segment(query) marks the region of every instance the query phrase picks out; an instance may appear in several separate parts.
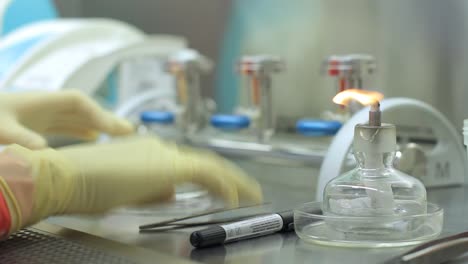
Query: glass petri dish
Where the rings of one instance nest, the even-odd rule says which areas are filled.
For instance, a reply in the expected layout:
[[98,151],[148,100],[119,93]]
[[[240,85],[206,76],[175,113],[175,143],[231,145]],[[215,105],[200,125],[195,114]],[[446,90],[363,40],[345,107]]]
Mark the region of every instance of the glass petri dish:
[[427,208],[427,213],[415,215],[397,216],[378,216],[374,217],[370,216],[363,217],[326,215],[311,213],[321,210],[322,202],[311,202],[303,204],[294,210],[294,218],[295,232],[300,238],[306,242],[330,246],[351,247],[377,248],[384,247],[396,247],[414,245],[436,238],[442,232],[443,218],[443,209],[435,204],[428,203]]

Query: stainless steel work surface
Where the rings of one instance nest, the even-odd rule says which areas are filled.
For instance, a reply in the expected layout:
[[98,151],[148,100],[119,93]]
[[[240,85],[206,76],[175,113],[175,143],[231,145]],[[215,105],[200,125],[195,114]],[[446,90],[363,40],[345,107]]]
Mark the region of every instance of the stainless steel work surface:
[[194,262],[171,256],[149,250],[116,242],[81,232],[42,222],[32,227],[21,230],[12,235],[6,240],[0,241],[0,263],[29,264],[80,264],[84,263],[91,264],[132,264],[155,263],[192,263]]
[[[150,249],[189,260],[211,263],[238,263],[242,262],[249,263],[341,263],[345,260],[347,264],[358,263],[379,263],[411,248],[357,249],[330,247],[308,244],[300,240],[294,233],[278,234],[233,243],[223,246],[199,250],[192,248],[189,242],[189,235],[194,229],[176,231],[139,234],[138,225],[169,218],[164,216],[148,215],[130,215],[120,212],[98,217],[60,217],[49,219],[50,222],[113,240]],[[455,187],[428,190],[428,200],[441,205],[445,211],[443,235],[446,235],[468,230],[468,188]],[[272,202],[270,210],[281,210],[294,207],[298,204],[312,199],[314,195],[301,190],[282,187],[278,185],[264,187],[266,200]]]

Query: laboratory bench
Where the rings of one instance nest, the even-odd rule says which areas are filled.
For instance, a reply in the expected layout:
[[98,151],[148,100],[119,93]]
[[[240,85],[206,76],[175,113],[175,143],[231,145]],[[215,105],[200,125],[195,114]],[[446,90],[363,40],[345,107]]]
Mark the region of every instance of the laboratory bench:
[[[410,247],[370,249],[366,248],[346,248],[323,246],[306,243],[298,238],[295,233],[278,233],[267,236],[231,243],[221,246],[203,249],[194,249],[189,242],[189,236],[194,229],[189,229],[158,232],[139,233],[138,226],[174,217],[175,216],[166,217],[148,212],[136,215],[131,209],[120,209],[104,216],[92,216],[56,217],[48,219],[47,223],[83,232],[130,247],[142,248],[165,256],[159,260],[165,263],[184,261],[191,261],[207,263],[345,263],[381,263],[410,249]],[[442,237],[448,235],[468,230],[468,187],[447,187],[428,190],[428,201],[442,205],[445,212]],[[293,186],[287,187],[281,184],[264,184],[265,200],[272,203],[264,206],[263,210],[277,211],[291,209],[304,202],[313,200],[314,194],[308,188],[301,189]],[[234,214],[234,212],[221,213],[221,217]],[[468,261],[468,256],[459,262]],[[158,259],[154,259],[154,263],[158,263]],[[256,209],[248,208],[247,211]],[[189,213],[186,211],[179,214]]]

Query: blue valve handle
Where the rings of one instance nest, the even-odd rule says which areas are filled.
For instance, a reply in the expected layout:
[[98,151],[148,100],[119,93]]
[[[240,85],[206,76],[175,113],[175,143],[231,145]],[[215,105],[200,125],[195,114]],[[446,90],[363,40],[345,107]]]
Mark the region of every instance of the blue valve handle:
[[250,118],[244,115],[231,115],[220,114],[216,115],[211,116],[211,125],[216,128],[223,130],[230,130],[234,131],[244,129],[249,127],[250,123]]
[[140,120],[145,123],[170,124],[173,124],[175,119],[174,113],[166,111],[145,111],[140,113]]
[[300,119],[296,124],[296,128],[297,132],[303,135],[308,136],[322,136],[335,135],[341,127],[343,123],[336,121],[317,120],[313,119]]

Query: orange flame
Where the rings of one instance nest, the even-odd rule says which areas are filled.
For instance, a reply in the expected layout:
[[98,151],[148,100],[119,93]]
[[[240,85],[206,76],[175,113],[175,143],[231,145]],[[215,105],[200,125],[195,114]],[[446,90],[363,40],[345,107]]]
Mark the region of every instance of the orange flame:
[[385,97],[382,93],[374,91],[355,89],[347,89],[337,94],[333,99],[334,103],[347,106],[352,100],[358,101],[361,104],[366,106],[371,105],[382,100]]

